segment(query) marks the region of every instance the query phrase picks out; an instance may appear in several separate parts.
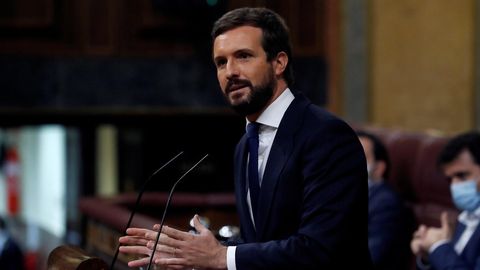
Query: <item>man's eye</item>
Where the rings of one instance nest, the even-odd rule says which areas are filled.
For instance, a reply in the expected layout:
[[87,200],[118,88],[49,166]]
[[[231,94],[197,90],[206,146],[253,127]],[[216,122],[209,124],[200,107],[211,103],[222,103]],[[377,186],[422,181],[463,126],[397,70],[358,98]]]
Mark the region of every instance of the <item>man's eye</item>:
[[239,58],[244,59],[248,58],[252,55],[244,53],[242,54],[241,55],[240,53]]
[[226,63],[226,61],[224,60],[218,60],[220,61],[216,61],[216,63],[215,63],[217,67],[218,68],[224,66]]

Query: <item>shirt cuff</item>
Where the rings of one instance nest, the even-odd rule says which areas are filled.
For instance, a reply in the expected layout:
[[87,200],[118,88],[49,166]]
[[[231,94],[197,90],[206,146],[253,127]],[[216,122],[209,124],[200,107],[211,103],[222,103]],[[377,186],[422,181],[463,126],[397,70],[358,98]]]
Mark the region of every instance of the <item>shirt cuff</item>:
[[227,249],[227,269],[230,270],[236,270],[235,254],[236,250],[236,246],[228,246]]
[[440,240],[436,242],[431,246],[429,250],[429,254],[433,253],[435,249],[436,249],[440,246],[449,242],[451,241],[445,239],[444,240]]

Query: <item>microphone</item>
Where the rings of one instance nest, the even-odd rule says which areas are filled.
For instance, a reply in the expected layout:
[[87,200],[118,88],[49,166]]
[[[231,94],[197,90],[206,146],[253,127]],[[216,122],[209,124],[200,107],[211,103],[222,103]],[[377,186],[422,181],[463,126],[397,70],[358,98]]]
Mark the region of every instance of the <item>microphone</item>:
[[175,182],[170,191],[163,213],[158,233],[157,234],[156,240],[153,247],[154,247],[151,254],[149,263],[147,269],[147,270],[151,270],[151,265],[153,261],[154,256],[156,249],[157,244],[158,244],[161,233],[166,215],[168,207],[169,207],[172,196],[176,186],[186,175],[196,167],[207,157],[208,157],[208,154],[207,154],[203,157],[196,163],[187,171]]
[[[130,227],[133,217],[135,214],[140,203],[141,198],[145,190],[147,185],[153,177],[154,176],[164,168],[179,157],[181,155],[185,152],[182,151],[175,156],[165,163],[163,165],[150,175],[150,176],[143,184],[140,188],[134,207],[131,213],[128,221],[124,231],[123,230],[123,235],[125,235],[126,230]],[[110,266],[110,270],[114,270],[114,266],[119,254],[119,251],[120,243],[118,243],[115,254],[113,258]]]

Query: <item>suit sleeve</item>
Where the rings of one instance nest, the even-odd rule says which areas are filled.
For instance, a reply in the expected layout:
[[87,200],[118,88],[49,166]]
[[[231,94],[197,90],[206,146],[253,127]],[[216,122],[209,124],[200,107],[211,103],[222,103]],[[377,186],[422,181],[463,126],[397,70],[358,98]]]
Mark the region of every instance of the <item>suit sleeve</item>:
[[434,270],[480,270],[480,254],[478,257],[474,265],[469,264],[461,257],[456,253],[452,244],[448,243],[440,246],[433,251],[429,256],[429,262]]
[[366,164],[362,149],[355,133],[342,121],[335,119],[331,119],[322,123],[321,127],[315,127],[310,129],[302,135],[295,138],[295,149],[292,154],[292,160],[286,169],[289,174],[296,175],[301,179],[295,180],[301,186],[302,194],[302,202],[291,202],[299,203],[301,208],[297,230],[286,238],[260,243],[248,243],[237,246],[236,253],[236,262],[238,270],[273,269],[344,269],[349,263],[355,263],[358,269],[369,269],[367,229],[368,198]]

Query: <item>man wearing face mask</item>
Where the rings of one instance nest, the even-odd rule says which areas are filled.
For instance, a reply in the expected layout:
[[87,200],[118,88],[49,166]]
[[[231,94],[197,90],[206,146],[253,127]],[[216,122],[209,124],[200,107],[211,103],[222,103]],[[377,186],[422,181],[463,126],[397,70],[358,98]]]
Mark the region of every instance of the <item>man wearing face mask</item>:
[[376,269],[405,269],[407,260],[408,252],[408,235],[406,228],[406,212],[402,201],[395,191],[384,181],[388,177],[389,165],[389,160],[387,150],[381,141],[375,135],[362,131],[358,131],[357,134],[365,152],[367,163],[369,194],[368,227],[368,241],[371,257]]
[[480,219],[480,133],[474,132],[469,132],[453,138],[442,151],[438,159],[438,165],[449,181],[453,202],[462,211],[458,218],[458,223],[454,230],[450,227],[446,213],[441,214],[441,228],[421,226],[414,234],[411,246],[413,253],[417,255],[417,265],[422,269],[432,269],[436,270],[447,269],[454,270],[465,269],[480,269],[480,229],[479,225]]

